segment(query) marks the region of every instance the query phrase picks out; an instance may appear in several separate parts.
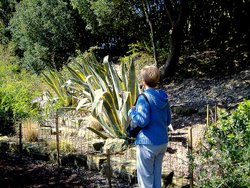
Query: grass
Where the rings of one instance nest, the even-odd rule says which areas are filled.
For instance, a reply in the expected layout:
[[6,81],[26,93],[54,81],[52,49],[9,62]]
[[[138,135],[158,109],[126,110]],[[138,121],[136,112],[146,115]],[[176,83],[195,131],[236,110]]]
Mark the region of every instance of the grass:
[[28,119],[23,122],[22,123],[22,134],[24,141],[30,142],[34,142],[38,141],[39,131],[40,131],[40,127],[38,123],[30,119]]

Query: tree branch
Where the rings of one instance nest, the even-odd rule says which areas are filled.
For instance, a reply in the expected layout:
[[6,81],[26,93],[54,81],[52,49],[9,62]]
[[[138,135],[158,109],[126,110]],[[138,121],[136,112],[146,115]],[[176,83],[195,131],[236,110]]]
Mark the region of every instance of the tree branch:
[[167,12],[168,17],[173,28],[174,24],[174,11],[172,3],[170,0],[164,0],[164,6]]

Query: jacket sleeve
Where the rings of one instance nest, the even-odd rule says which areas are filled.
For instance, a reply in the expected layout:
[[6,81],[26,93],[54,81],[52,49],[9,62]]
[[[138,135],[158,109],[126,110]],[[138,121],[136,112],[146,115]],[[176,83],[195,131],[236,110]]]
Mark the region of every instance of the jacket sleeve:
[[150,120],[150,105],[143,95],[142,95],[140,96],[139,97],[136,105],[136,109],[129,115],[134,123],[138,126],[140,127],[144,127],[148,125]]

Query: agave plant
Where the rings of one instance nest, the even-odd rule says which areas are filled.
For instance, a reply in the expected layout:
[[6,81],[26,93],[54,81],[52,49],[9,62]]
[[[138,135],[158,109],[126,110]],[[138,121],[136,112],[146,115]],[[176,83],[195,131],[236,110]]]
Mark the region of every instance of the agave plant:
[[[129,62],[128,69],[125,64],[122,64],[122,69],[120,77],[118,74],[112,63],[108,61],[108,56],[104,58],[103,63],[98,63],[94,56],[86,59],[79,55],[67,68],[71,76],[70,80],[66,80],[59,72],[54,72],[50,71],[48,76],[44,74],[45,79],[48,84],[54,91],[57,96],[64,106],[75,106],[76,110],[87,110],[91,111],[92,116],[98,120],[109,137],[115,137],[122,138],[126,137],[125,131],[128,124],[128,118],[127,113],[130,108],[136,99],[136,97],[139,93],[138,83],[136,77],[134,64],[132,60]],[[90,130],[103,137],[107,137],[100,132],[89,127]]]
[[[70,84],[69,88],[70,88],[76,92],[75,98],[79,99],[78,100],[78,104],[76,108],[76,110],[83,110],[90,109],[93,96],[90,96],[95,92],[92,92],[100,88],[100,84],[97,81],[97,79],[91,79],[92,78],[94,74],[103,75],[103,78],[105,74],[102,66],[98,64],[97,60],[94,58],[90,58],[87,60],[81,56],[80,56],[74,60],[70,65],[71,66],[66,66],[66,67],[71,75],[70,82],[75,84]],[[91,84],[89,83],[90,81],[91,80]],[[91,87],[88,86],[91,85]]]
[[105,131],[112,137],[126,137],[125,131],[128,124],[128,118],[127,113],[130,108],[134,102],[139,92],[138,84],[135,73],[135,68],[132,60],[128,69],[127,70],[124,63],[122,66],[122,72],[120,78],[117,72],[109,61],[107,57],[106,57],[103,64],[107,73],[106,76],[106,82],[101,80],[101,77],[97,77],[99,83],[104,84],[99,91],[95,91],[95,94],[93,99],[92,114],[102,125]]
[[[128,69],[123,63],[122,67],[122,71],[120,77],[110,61],[108,61],[108,55],[104,60],[102,64],[95,62],[90,63],[83,60],[76,62],[73,67],[67,67],[72,76],[72,80],[78,88],[78,92],[82,92],[82,99],[80,99],[77,106],[77,110],[80,110],[85,103],[82,101],[90,100],[91,102],[92,116],[98,120],[105,131],[110,137],[116,137],[123,138],[127,136],[125,132],[128,122],[128,118],[127,113],[130,108],[134,102],[139,92],[138,84],[135,73],[135,67],[133,61],[130,61]],[[98,131],[94,130],[93,131],[98,134]]]
[[[58,99],[60,103],[63,107],[73,106],[76,105],[76,100],[71,90],[65,85],[66,81],[66,79],[58,72],[54,71],[50,71],[49,70],[48,75],[44,74],[43,75],[47,84],[54,92],[57,97],[57,101]],[[54,95],[50,92],[49,91],[50,96],[52,96]]]

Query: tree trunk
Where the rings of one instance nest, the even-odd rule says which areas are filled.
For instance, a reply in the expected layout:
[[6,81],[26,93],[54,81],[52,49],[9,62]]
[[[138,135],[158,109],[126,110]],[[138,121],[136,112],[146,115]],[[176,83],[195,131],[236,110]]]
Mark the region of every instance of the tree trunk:
[[174,74],[176,70],[177,64],[178,64],[181,50],[181,44],[183,40],[184,34],[184,27],[187,17],[187,0],[181,0],[179,1],[180,5],[180,9],[177,17],[175,17],[176,11],[174,11],[170,1],[166,0],[165,2],[166,6],[167,14],[172,25],[172,29],[170,32],[170,45],[169,54],[164,66],[162,70],[161,71],[161,78],[163,79],[167,77],[172,77]]
[[170,36],[170,50],[168,57],[166,61],[163,69],[161,73],[163,78],[170,77],[172,77],[174,74],[176,70],[177,64],[178,64],[181,50],[181,44],[182,38],[181,36],[183,35],[182,28],[178,27],[176,27],[172,29],[172,32]]
[[158,62],[157,57],[156,49],[154,36],[154,32],[152,23],[149,19],[148,21],[150,28],[150,35],[152,47],[153,54],[154,58],[154,62],[155,66],[158,66]]
[[152,23],[149,17],[149,13],[148,12],[149,8],[146,3],[145,0],[142,0],[142,3],[146,19],[147,23],[149,24],[150,30],[150,37],[152,48],[154,60],[155,67],[156,65],[157,67],[158,63],[156,49],[154,34],[153,24]]

